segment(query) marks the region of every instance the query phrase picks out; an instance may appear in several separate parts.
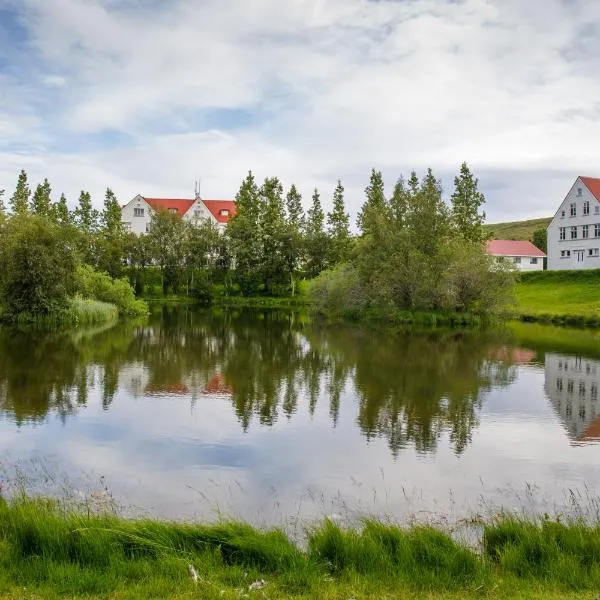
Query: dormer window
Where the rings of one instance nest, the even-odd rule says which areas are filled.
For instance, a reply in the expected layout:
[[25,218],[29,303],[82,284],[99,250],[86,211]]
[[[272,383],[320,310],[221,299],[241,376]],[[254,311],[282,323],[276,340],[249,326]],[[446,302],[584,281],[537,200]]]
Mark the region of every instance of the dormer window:
[[176,214],[178,212],[176,208],[169,208],[169,213],[174,214]]
[[220,215],[223,216],[228,216],[229,214],[229,210],[227,209],[221,209],[220,211]]

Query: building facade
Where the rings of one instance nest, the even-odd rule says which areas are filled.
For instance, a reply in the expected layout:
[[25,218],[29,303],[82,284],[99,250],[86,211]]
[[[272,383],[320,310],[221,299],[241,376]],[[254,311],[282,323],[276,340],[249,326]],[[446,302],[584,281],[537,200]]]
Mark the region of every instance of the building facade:
[[128,203],[122,207],[122,222],[126,230],[130,231],[139,235],[149,231],[153,215],[158,211],[165,210],[178,215],[186,221],[193,223],[200,223],[207,219],[211,221],[223,231],[229,220],[236,212],[235,202],[231,200],[206,200],[199,197],[192,199],[162,198],[154,198],[137,195]]
[[548,270],[567,270],[596,269],[600,268],[600,179],[587,177],[578,177],[548,227],[547,232],[548,254]]
[[509,240],[488,240],[486,247],[487,253],[493,256],[507,260],[512,263],[515,267],[522,271],[541,271],[544,267],[544,259],[547,255],[541,250],[528,241],[523,240],[519,241]]

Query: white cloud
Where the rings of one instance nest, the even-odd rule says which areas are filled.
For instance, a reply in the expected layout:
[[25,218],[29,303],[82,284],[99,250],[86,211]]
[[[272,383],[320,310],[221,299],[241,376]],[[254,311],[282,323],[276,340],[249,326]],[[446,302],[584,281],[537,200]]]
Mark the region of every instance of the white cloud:
[[[159,3],[106,0],[5,0],[17,12],[36,57],[35,69],[52,72],[42,80],[57,93],[58,107],[38,106],[35,89],[23,94],[23,84],[12,77],[0,79],[0,93],[10,98],[18,88],[23,104],[0,108],[0,134],[29,148],[44,141],[48,151],[21,156],[8,149],[0,168],[0,187],[13,188],[18,164],[29,168],[35,180],[47,175],[58,189],[65,190],[71,198],[84,186],[99,198],[108,184],[124,199],[138,192],[157,194],[190,194],[196,177],[201,173],[206,196],[232,196],[248,168],[261,177],[276,173],[287,183],[297,181],[307,196],[314,185],[321,186],[326,203],[339,176],[346,182],[349,207],[356,213],[371,166],[383,168],[389,187],[400,173],[432,166],[448,185],[461,160],[468,160],[480,175],[491,219],[551,215],[576,173],[600,174],[594,155],[600,131],[600,81],[594,76],[599,44],[593,28],[600,27],[600,5],[593,1],[519,0],[410,1],[314,0],[199,3],[187,0]],[[205,110],[243,110],[244,124],[227,126],[226,115]],[[21,61],[26,50],[14,50]],[[127,135],[126,143],[115,132]]]

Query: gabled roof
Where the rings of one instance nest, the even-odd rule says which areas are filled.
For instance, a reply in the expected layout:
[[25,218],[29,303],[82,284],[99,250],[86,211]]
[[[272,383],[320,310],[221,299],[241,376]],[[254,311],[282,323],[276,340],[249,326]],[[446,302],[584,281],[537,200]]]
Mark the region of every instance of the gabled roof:
[[[234,201],[230,200],[201,200],[214,217],[219,223],[227,223],[231,217],[233,217],[236,213],[236,205]],[[225,211],[225,210],[229,212],[226,214],[221,214],[221,211]]]
[[547,255],[530,242],[525,240],[513,241],[515,240],[488,240],[486,244],[486,249],[487,253],[496,256],[513,256],[536,257],[544,257]]
[[600,178],[594,178],[581,176],[579,177],[584,184],[596,199],[600,202]]
[[159,198],[152,198],[144,197],[144,199],[154,210],[163,210],[176,209],[181,218],[190,208],[195,202],[195,200],[183,199]]

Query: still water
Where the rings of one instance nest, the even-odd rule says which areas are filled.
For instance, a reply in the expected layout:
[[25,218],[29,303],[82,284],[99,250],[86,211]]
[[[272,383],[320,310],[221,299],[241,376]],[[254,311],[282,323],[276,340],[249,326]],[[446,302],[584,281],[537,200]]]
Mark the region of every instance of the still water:
[[0,468],[5,488],[18,479],[34,491],[77,494],[108,488],[125,512],[175,518],[234,516],[258,523],[285,523],[329,516],[345,518],[366,514],[398,520],[408,517],[456,519],[475,513],[487,513],[501,507],[554,513],[576,502],[589,507],[600,484],[600,408],[600,336],[596,333],[515,324],[499,331],[386,333],[312,323],[306,316],[291,312],[160,307],[145,324],[122,324],[95,331],[54,334],[0,330]]

